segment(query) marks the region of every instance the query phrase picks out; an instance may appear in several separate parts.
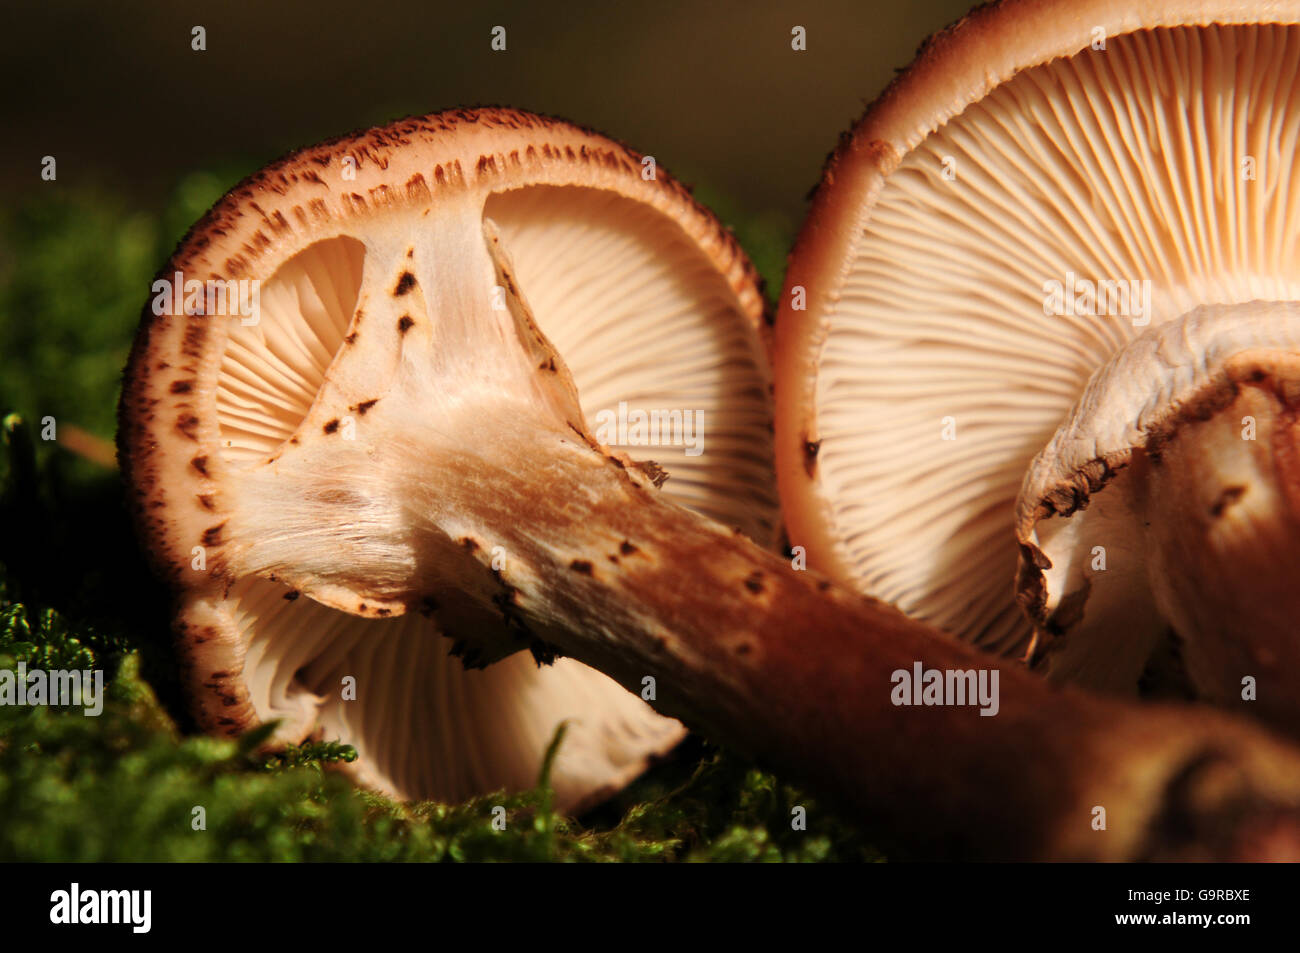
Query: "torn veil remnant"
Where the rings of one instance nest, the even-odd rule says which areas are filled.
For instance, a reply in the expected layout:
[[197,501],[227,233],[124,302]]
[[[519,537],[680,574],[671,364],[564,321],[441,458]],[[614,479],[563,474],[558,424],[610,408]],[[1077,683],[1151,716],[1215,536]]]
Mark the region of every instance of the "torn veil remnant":
[[[1162,680],[1293,732],[1300,731],[1296,566],[1300,524],[1295,424],[1300,277],[1294,130],[1300,98],[1300,3],[1174,2],[1142,6],[1098,0],[1012,0],[983,7],[929,42],[832,156],[792,261],[787,286],[807,288],[807,311],[782,306],[776,328],[778,471],[789,530],[819,570],[993,652],[1032,657],[1055,679],[1131,695],[1158,660],[1177,660]],[[1164,651],[1171,628],[1181,651]],[[815,468],[804,450],[819,447]]]
[[[190,234],[167,269],[265,280],[257,323],[146,313],[126,376],[119,436],[129,488],[147,547],[180,594],[178,628],[191,691],[206,727],[234,731],[263,718],[283,718],[282,739],[323,731],[359,745],[362,780],[401,793],[452,797],[498,783],[531,783],[543,738],[578,699],[589,740],[560,750],[570,806],[625,780],[681,731],[613,684],[571,670],[565,682],[512,680],[476,691],[438,666],[442,633],[468,664],[525,665],[560,653],[604,672],[666,713],[781,770],[869,820],[885,844],[929,855],[1000,857],[1288,856],[1300,852],[1300,756],[1258,730],[1206,711],[1131,706],[1052,688],[1014,664],[1001,665],[886,606],[839,589],[750,540],[772,536],[766,384],[755,340],[762,305],[752,272],[730,236],[671,180],[646,176],[640,158],[606,139],[554,120],[498,109],[412,119],[300,152],[238,186]],[[707,452],[652,448],[673,477],[661,492],[658,471],[595,439],[586,421],[622,401],[705,410]],[[919,662],[933,671],[998,667],[996,717],[967,706],[896,707],[890,676]],[[1111,810],[1107,836],[1095,835],[1090,810],[1101,802]],[[338,693],[351,677],[355,702]]]

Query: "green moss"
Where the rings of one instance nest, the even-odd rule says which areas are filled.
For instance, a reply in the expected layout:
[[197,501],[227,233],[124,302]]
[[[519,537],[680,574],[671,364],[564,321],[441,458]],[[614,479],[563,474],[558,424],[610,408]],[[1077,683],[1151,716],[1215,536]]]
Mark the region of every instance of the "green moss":
[[[40,437],[42,417],[51,416],[111,439],[120,371],[154,272],[181,233],[235,177],[198,172],[181,183],[172,206],[158,217],[135,212],[104,196],[61,194],[0,214],[0,415],[13,411],[0,428],[0,668],[103,669],[109,693],[102,715],[88,718],[78,709],[0,706],[0,860],[799,861],[879,859],[859,832],[793,788],[737,757],[694,739],[604,807],[578,820],[555,814],[545,771],[532,792],[486,795],[461,804],[401,804],[355,788],[333,767],[356,756],[345,744],[308,744],[270,756],[256,753],[261,732],[235,742],[195,735],[179,690],[170,647],[168,596],[146,570],[129,531],[116,475],[71,457]],[[779,280],[785,240],[771,222],[737,227],[743,241],[760,243],[760,261],[770,281]],[[794,808],[806,809],[807,831],[791,827]]]

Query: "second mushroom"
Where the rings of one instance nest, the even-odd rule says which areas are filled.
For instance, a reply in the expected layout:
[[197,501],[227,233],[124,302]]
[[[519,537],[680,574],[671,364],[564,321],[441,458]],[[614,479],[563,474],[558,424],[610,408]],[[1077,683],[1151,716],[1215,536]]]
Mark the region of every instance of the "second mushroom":
[[[996,654],[1029,658],[1052,679],[1113,693],[1200,697],[1300,734],[1297,549],[1300,533],[1300,268],[1296,187],[1300,4],[1205,3],[1008,2],[985,6],[931,41],[845,139],[829,164],[792,262],[777,330],[778,453],[782,496],[792,539],[830,576]],[[807,290],[806,311],[790,305],[799,287]]]

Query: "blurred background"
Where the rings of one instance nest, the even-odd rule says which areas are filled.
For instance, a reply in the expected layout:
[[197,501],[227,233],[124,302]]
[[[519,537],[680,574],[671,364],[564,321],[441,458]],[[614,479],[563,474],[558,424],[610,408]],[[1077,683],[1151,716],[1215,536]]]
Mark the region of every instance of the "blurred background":
[[[802,0],[796,3],[660,1],[655,3],[479,2],[462,4],[413,0],[205,0],[5,0],[0,72],[6,92],[3,179],[6,198],[29,192],[38,181],[40,155],[56,154],[63,186],[95,181],[145,203],[161,201],[180,174],[225,158],[260,165],[284,152],[335,134],[409,114],[475,104],[507,105],[569,118],[630,143],[683,177],[700,176],[753,212],[797,217],[827,150],[928,34],[954,21],[971,5],[965,0]],[[490,50],[490,30],[498,24],[507,29],[507,51]],[[807,51],[791,50],[791,29],[806,27]],[[207,51],[191,50],[191,28],[205,27]]]
[[[402,116],[467,105],[507,105],[567,118],[623,140],[687,183],[734,229],[774,291],[809,191],[835,142],[929,34],[963,15],[968,0],[806,0],[785,4],[754,2],[548,3],[533,0],[464,4],[410,0],[201,0],[5,0],[0,59],[4,135],[0,164],[0,407],[73,417],[96,434],[111,437],[115,382],[150,279],[189,224],[240,178],[296,147]],[[506,51],[491,50],[492,29],[506,27]],[[790,47],[795,26],[806,28],[806,52]],[[43,157],[55,157],[57,179],[41,179]],[[206,50],[192,49],[193,27],[204,27]]]
[[[484,819],[494,802],[406,806],[356,791],[321,767],[347,755],[337,747],[304,746],[267,761],[245,743],[195,737],[179,692],[169,634],[169,597],[143,565],[127,521],[111,445],[120,375],[152,277],[192,222],[238,180],[294,148],[406,115],[470,105],[506,105],[571,119],[653,155],[732,227],[775,293],[793,237],[827,152],[926,37],[964,14],[968,0],[802,0],[796,3],[447,3],[359,0],[5,0],[0,6],[0,625],[0,667],[103,668],[112,684],[103,718],[0,705],[0,860],[278,859],[877,859],[870,840],[845,823],[824,824],[816,835],[790,832],[790,806],[810,799],[739,758],[695,740],[580,827],[550,814],[544,787],[507,799],[516,836],[494,837]],[[190,810],[206,803],[210,837],[191,836]],[[506,51],[490,49],[495,26],[506,27]],[[806,52],[790,48],[795,26],[806,29]],[[41,178],[46,156],[56,160],[54,181]],[[204,27],[204,51],[191,48],[195,26]]]

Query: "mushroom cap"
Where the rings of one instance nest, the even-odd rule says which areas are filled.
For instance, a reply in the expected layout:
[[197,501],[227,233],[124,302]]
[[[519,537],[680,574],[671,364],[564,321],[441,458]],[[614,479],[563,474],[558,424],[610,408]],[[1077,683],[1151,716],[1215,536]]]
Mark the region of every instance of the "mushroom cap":
[[[505,109],[457,110],[405,120],[310,147],[272,164],[235,187],[187,235],[159,277],[261,283],[257,320],[146,309],[128,366],[120,411],[119,446],[133,511],[155,568],[178,591],[180,650],[198,721],[207,730],[235,734],[271,717],[281,719],[277,740],[340,736],[360,750],[351,771],[361,782],[400,796],[451,799],[534,783],[546,746],[560,720],[573,721],[551,777],[562,809],[577,810],[621,787],[685,732],[600,673],[567,659],[539,669],[527,654],[516,654],[482,670],[468,670],[448,654],[436,620],[394,605],[349,606],[337,591],[300,592],[286,579],[244,568],[259,541],[239,539],[239,475],[272,464],[284,450],[376,415],[374,394],[356,388],[382,384],[382,370],[363,383],[348,378],[335,359],[347,349],[375,348],[367,369],[383,367],[382,351],[362,312],[368,257],[394,233],[421,229],[421,218],[448,206],[484,216],[484,232],[505,247],[540,328],[564,356],[588,419],[623,402],[644,409],[691,407],[704,415],[708,453],[691,453],[689,446],[628,447],[631,459],[653,457],[672,477],[663,492],[770,545],[776,537],[778,514],[771,464],[770,392],[761,338],[763,302],[756,274],[728,231],[660,168],[649,178],[640,155],[609,139],[561,121]],[[346,415],[320,422],[325,384],[353,398]],[[341,699],[340,680],[356,677],[356,701]]]
[[[1300,259],[1288,226],[1300,191],[1291,189],[1296,65],[1300,60],[1299,3],[1177,2],[1138,6],[1116,2],[1010,0],[982,7],[930,40],[830,156],[789,267],[775,331],[778,479],[791,542],[806,547],[813,567],[991,651],[1025,651],[1033,628],[1015,602],[1014,508],[1024,471],[1083,390],[1091,374],[1144,329],[1178,318],[1199,304],[1292,298],[1300,284]],[[1047,285],[1073,276],[1095,282],[1150,281],[1151,313],[1140,317],[1045,314]],[[1257,161],[1257,180],[1237,174],[1248,156]],[[795,287],[806,290],[806,310],[792,307]]]

